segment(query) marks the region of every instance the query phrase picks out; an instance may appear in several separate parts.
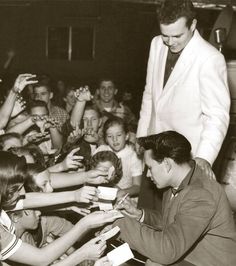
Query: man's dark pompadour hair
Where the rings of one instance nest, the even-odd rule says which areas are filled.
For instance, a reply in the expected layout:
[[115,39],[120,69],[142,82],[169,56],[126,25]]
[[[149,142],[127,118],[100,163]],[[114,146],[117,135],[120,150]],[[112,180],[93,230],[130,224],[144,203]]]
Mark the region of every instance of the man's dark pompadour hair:
[[188,162],[191,160],[191,145],[189,141],[182,135],[178,133],[175,131],[166,131],[161,133],[145,137],[140,138],[138,139],[138,143],[146,150],[152,150],[152,155],[153,159],[159,162],[161,162],[166,158],[170,158],[174,160],[177,164],[180,164]]

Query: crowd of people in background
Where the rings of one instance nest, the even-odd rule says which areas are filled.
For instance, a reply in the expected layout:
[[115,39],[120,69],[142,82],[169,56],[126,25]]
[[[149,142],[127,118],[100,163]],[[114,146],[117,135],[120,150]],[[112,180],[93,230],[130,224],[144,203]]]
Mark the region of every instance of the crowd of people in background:
[[[96,87],[67,85],[62,79],[53,84],[50,75],[40,75],[33,73],[19,74],[3,96],[0,111],[0,257],[4,265],[49,265],[112,266],[113,264],[106,255],[110,247],[103,234],[116,226],[120,228],[119,243],[127,242],[132,249],[143,255],[147,266],[161,265],[230,266],[236,265],[236,232],[232,211],[222,185],[217,182],[212,167],[228,130],[230,98],[224,56],[202,38],[196,28],[197,22],[191,0],[165,0],[159,12],[159,19],[161,34],[152,40],[148,63],[146,84],[139,119],[132,109],[132,94],[126,90],[121,100],[117,99],[118,89],[114,80],[110,77],[100,78]],[[155,205],[155,199],[148,202],[148,208],[142,200],[149,198],[153,191],[147,184],[149,179],[154,183],[156,196],[161,192],[155,188],[164,189],[161,209]],[[100,196],[103,188],[116,190],[115,196],[110,202]],[[10,53],[4,68],[7,68],[14,54]],[[232,184],[232,176],[223,182],[227,185]]]

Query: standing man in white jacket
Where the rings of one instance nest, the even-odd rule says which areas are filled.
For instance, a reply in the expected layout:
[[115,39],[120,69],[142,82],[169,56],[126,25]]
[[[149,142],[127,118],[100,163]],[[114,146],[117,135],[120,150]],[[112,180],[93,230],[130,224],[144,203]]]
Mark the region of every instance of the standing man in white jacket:
[[227,72],[225,60],[222,54],[201,37],[196,28],[197,21],[195,17],[194,7],[190,0],[166,0],[161,7],[159,14],[159,19],[161,35],[153,38],[151,45],[147,70],[146,84],[143,96],[139,122],[137,133],[137,137],[145,136],[158,133],[169,130],[174,130],[185,136],[191,142],[193,153],[193,157],[198,165],[202,168],[210,175],[214,175],[211,167],[218,154],[227,132],[229,120],[230,96],[227,81]]

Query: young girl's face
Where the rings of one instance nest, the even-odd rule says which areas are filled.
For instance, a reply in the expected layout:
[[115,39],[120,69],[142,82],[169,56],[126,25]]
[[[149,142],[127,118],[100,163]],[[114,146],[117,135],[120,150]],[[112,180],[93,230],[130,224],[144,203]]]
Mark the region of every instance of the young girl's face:
[[106,132],[106,141],[113,151],[118,152],[124,148],[126,144],[126,139],[127,141],[128,136],[125,132],[122,126],[122,125],[117,124],[108,128]]
[[46,170],[42,172],[37,174],[33,175],[35,182],[35,184],[43,191],[41,192],[49,193],[53,192],[53,187],[52,189],[50,178],[50,174],[48,170]]

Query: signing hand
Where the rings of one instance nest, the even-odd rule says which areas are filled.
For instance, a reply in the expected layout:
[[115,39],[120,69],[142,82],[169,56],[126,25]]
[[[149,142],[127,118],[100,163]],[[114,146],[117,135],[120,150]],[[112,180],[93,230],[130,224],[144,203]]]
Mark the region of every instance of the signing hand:
[[114,207],[115,209],[120,210],[122,211],[120,212],[132,218],[136,218],[134,219],[139,220],[141,218],[142,214],[142,210],[141,210],[137,208],[135,203],[128,197],[126,197],[126,198],[122,203],[120,202],[122,201],[118,200]]

